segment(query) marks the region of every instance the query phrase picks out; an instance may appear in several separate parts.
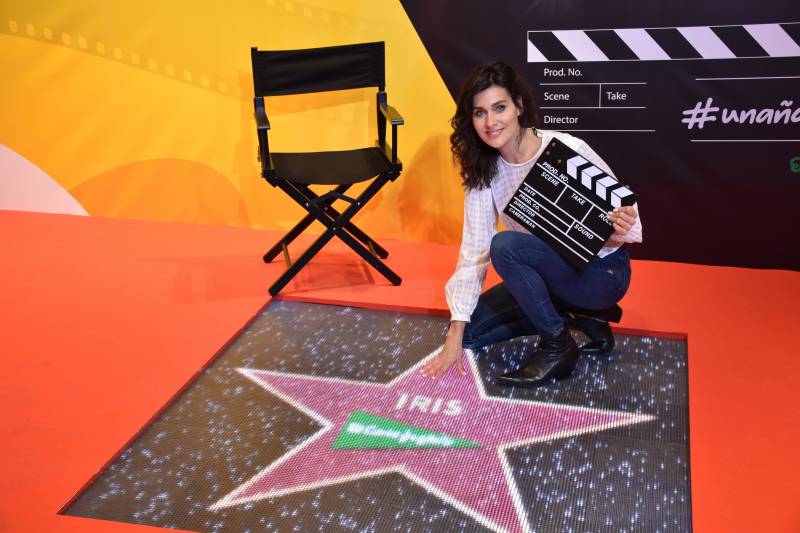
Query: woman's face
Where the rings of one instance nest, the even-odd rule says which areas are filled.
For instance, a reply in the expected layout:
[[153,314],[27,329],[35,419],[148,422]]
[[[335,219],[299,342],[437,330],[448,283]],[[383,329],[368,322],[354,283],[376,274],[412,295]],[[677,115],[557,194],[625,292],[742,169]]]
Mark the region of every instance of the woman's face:
[[473,108],[472,115],[473,125],[477,133],[483,142],[501,152],[514,146],[514,140],[518,138],[520,131],[519,116],[521,111],[511,97],[507,89],[493,85],[473,97]]

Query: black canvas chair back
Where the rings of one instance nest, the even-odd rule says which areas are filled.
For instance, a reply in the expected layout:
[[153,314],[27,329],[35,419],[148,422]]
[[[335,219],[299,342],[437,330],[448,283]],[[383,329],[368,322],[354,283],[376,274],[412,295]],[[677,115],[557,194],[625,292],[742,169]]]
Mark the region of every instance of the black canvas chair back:
[[[393,181],[400,175],[402,164],[397,157],[397,126],[404,124],[401,115],[388,104],[385,90],[384,43],[378,42],[299,50],[263,51],[251,48],[255,96],[254,102],[262,175],[272,186],[279,188],[309,213],[264,255],[264,261],[270,262],[283,251],[288,270],[268,289],[275,296],[325,244],[336,235],[393,284],[398,286],[402,280],[383,261],[389,253],[351,222],[352,217],[389,181]],[[291,95],[361,88],[376,87],[376,114],[378,138],[373,146],[349,150],[318,152],[271,152],[269,148],[269,133],[271,128],[264,97]],[[288,247],[315,219],[326,227],[325,232],[295,260],[291,260]],[[353,184],[368,180],[372,181],[356,199],[344,194]],[[313,192],[309,186],[314,184],[331,186],[323,195]],[[347,207],[340,212],[333,204],[338,200],[346,202]],[[386,141],[387,123],[392,127],[391,144]]]
[[384,42],[379,42],[300,50],[270,51],[252,51],[255,96],[275,96],[372,87],[378,87],[381,92],[385,87],[384,52]]

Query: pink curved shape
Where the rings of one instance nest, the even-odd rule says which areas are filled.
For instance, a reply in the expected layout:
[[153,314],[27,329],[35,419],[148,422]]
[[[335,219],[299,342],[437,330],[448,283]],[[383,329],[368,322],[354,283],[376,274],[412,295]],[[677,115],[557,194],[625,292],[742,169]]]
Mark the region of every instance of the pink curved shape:
[[80,215],[88,216],[88,213],[78,201],[56,181],[37,166],[6,146],[0,144],[0,210],[11,210]]

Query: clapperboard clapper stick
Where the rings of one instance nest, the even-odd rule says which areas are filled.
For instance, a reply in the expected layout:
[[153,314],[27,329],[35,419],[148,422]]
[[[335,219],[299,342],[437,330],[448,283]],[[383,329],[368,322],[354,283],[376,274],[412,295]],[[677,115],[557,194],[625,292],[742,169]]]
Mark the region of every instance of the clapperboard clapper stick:
[[606,173],[559,140],[553,139],[512,197],[503,212],[547,243],[579,271],[583,271],[614,231],[606,213],[617,207],[635,204],[636,196],[628,187],[618,182],[616,178]]

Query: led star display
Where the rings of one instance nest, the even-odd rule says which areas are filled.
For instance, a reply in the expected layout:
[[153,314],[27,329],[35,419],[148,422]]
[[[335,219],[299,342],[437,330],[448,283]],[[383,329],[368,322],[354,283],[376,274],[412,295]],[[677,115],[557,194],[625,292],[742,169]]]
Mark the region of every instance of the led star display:
[[423,377],[419,371],[422,360],[387,383],[378,383],[266,370],[239,368],[238,372],[316,421],[320,429],[211,506],[213,510],[390,473],[399,473],[492,530],[512,532],[530,532],[525,508],[506,451],[513,448],[653,420],[649,415],[508,398],[487,396],[472,353],[468,353],[468,373],[464,376],[451,370],[439,383]]

